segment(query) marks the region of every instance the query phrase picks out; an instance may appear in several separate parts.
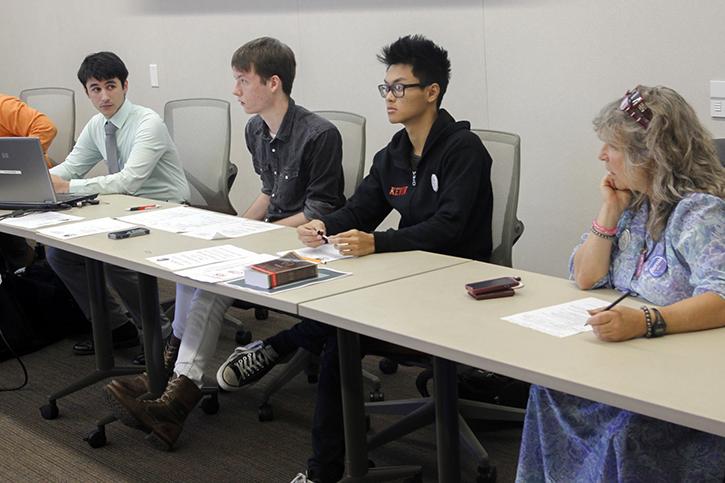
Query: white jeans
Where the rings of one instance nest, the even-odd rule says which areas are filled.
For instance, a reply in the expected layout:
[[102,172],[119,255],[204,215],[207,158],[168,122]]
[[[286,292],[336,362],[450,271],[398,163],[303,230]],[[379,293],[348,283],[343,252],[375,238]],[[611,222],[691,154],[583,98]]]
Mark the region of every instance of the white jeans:
[[179,352],[174,371],[178,375],[184,375],[201,387],[204,374],[209,362],[215,351],[219,337],[224,314],[233,302],[232,298],[214,294],[195,288],[176,284],[176,297],[175,314],[172,326],[174,336],[181,340]]

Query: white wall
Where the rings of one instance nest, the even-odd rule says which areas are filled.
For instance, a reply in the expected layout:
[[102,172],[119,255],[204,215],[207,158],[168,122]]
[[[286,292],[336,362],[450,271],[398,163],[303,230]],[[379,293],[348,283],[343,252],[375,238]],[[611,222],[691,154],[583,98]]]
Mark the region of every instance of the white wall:
[[[167,100],[185,97],[216,97],[232,101],[229,62],[234,50],[248,40],[266,34],[287,42],[296,53],[299,66],[292,97],[310,109],[337,109],[357,112],[368,117],[368,157],[385,144],[397,127],[389,125],[375,87],[385,74],[375,57],[382,46],[407,33],[423,33],[450,50],[454,75],[444,104],[456,117],[470,120],[473,126],[518,132],[523,140],[520,215],[527,229],[515,250],[515,264],[521,268],[563,275],[570,248],[587,227],[598,206],[597,184],[603,170],[596,159],[598,145],[589,123],[600,107],[637,83],[671,85],[690,101],[714,134],[725,137],[725,125],[708,119],[708,80],[725,78],[722,56],[725,34],[718,31],[725,16],[725,2],[704,0],[693,6],[652,0],[595,2],[580,0],[457,0],[445,4],[431,0],[340,0],[271,0],[263,2],[172,0],[135,0],[101,3],[84,0],[5,0],[0,11],[0,92],[16,94],[25,87],[64,86],[77,90],[78,131],[94,112],[74,74],[83,57],[92,51],[113,50],[125,60],[130,72],[130,99],[161,112]],[[247,117],[237,105],[232,106],[233,135],[232,158],[241,169],[232,194],[236,206],[243,210],[256,195],[259,187],[242,140],[242,129]],[[159,64],[161,88],[153,89],[148,84],[149,63]]]

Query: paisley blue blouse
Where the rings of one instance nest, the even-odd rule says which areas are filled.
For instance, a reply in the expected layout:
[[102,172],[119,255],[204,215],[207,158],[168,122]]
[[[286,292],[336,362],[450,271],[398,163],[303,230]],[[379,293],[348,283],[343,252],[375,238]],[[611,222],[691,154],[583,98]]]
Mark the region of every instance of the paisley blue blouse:
[[[517,474],[518,482],[667,481],[725,481],[725,438],[702,432],[538,386],[532,386],[528,403]],[[628,290],[656,305],[668,305],[701,293],[714,292],[725,298],[725,200],[712,195],[697,193],[683,198],[672,211],[662,237],[655,243],[645,229],[649,211],[646,203],[638,210],[626,210],[619,219],[609,272],[596,286]],[[570,264],[570,274],[573,267],[573,255]]]

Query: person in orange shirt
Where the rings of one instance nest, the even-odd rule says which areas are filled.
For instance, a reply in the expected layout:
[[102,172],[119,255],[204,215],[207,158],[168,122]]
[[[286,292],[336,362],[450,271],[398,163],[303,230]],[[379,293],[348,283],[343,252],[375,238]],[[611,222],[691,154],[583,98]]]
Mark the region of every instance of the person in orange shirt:
[[36,137],[40,139],[41,145],[49,167],[52,166],[47,156],[47,151],[50,145],[57,133],[57,129],[51,120],[44,114],[32,108],[23,102],[18,98],[0,93],[0,137]]
[[[47,150],[57,133],[57,129],[51,120],[44,114],[30,107],[18,98],[0,93],[0,137],[39,137],[48,167],[52,166],[47,156]],[[19,268],[29,265],[33,259],[33,250],[23,238],[13,236],[5,234],[0,234],[0,265],[4,264],[5,268],[13,271]]]

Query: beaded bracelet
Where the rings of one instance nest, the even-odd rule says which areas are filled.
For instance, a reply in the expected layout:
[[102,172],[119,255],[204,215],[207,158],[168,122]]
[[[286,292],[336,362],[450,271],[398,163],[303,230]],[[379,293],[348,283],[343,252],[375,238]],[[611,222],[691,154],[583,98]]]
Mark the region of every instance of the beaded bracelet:
[[597,222],[595,218],[592,222],[592,227],[602,234],[613,236],[616,235],[617,231],[617,227],[609,228],[604,227]]
[[649,308],[648,307],[643,305],[639,308],[644,312],[645,317],[646,327],[646,332],[645,337],[647,338],[651,338],[652,336],[652,325],[653,325],[651,312]]
[[596,229],[594,225],[592,225],[591,230],[592,233],[598,237],[607,240],[613,243],[616,237],[614,235],[610,235],[602,232]]

